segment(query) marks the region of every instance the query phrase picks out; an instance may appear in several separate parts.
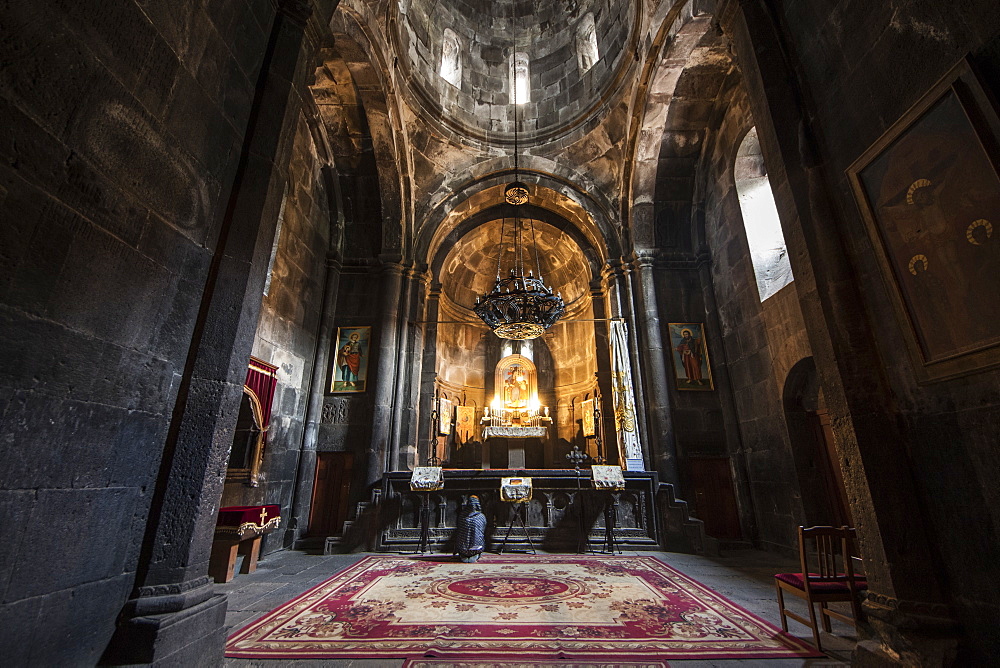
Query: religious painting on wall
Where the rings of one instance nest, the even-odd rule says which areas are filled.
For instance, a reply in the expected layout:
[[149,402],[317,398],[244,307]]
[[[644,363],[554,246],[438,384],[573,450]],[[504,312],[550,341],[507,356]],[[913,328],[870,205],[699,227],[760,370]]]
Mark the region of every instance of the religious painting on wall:
[[714,386],[703,323],[668,323],[676,389],[681,390],[708,391],[713,390]]
[[580,406],[582,425],[582,432],[584,437],[592,437],[596,435],[594,413],[594,399],[588,399],[581,402]]
[[463,443],[473,439],[475,434],[475,422],[476,406],[457,406],[455,409],[456,434]]
[[447,435],[451,434],[451,430],[453,409],[453,402],[445,398],[440,398],[438,405],[439,433],[443,435]]
[[532,400],[537,394],[536,370],[532,360],[517,354],[505,357],[499,361],[495,370],[495,385],[502,408],[508,411],[525,411],[529,409]]
[[996,288],[1000,270],[1000,119],[965,61],[946,76],[847,170],[907,340],[918,381],[940,380],[1000,363],[1000,292]]
[[338,327],[336,336],[330,389],[330,393],[358,393],[366,391],[368,366],[370,354],[371,326],[362,327]]

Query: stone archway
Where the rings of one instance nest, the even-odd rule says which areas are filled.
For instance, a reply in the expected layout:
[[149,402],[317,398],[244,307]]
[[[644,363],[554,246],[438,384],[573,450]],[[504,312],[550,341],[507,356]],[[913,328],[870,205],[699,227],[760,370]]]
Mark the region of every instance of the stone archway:
[[[509,258],[514,250],[509,228],[514,224],[503,207],[490,206],[458,223],[449,233],[438,238],[433,256],[429,259],[432,287],[428,302],[423,363],[435,365],[433,369],[424,368],[423,401],[442,387],[457,388],[468,404],[483,407],[491,402],[494,390],[491,376],[496,362],[507,353],[527,354],[548,377],[539,379],[539,401],[553,412],[555,423],[550,431],[552,442],[573,439],[577,431],[574,424],[561,424],[555,409],[561,404],[571,404],[581,392],[594,392],[599,362],[596,333],[607,324],[595,321],[594,297],[591,286],[600,271],[604,248],[595,248],[580,228],[556,212],[541,207],[525,206],[520,224],[534,232],[539,273],[553,290],[561,293],[567,304],[567,315],[539,339],[525,343],[499,341],[471,310],[477,297],[490,289],[497,275],[498,259],[501,273],[508,271],[503,257]],[[544,467],[559,468],[566,464],[554,460],[554,444],[545,441]],[[529,253],[526,266],[534,269],[536,258]],[[503,243],[499,243],[501,229],[508,230]]]

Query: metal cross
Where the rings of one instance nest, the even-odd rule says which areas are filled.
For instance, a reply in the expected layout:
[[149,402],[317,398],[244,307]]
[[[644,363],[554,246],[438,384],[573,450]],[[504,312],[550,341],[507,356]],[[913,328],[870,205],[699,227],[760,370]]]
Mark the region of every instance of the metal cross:
[[566,455],[566,459],[573,463],[576,470],[580,471],[580,465],[587,459],[588,455],[580,450],[578,445],[574,445],[572,450]]

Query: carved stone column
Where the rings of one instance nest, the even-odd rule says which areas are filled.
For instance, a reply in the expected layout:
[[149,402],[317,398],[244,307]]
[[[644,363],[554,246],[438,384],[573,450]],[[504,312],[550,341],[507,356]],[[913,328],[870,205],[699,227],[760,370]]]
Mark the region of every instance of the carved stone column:
[[657,301],[654,274],[654,257],[647,253],[636,253],[633,262],[636,272],[632,277],[638,284],[636,292],[637,302],[638,334],[642,342],[643,377],[645,382],[647,415],[649,423],[650,450],[653,454],[654,464],[662,482],[673,484],[676,496],[681,496],[679,469],[671,416],[667,370],[670,363],[664,353],[661,326]]
[[427,287],[427,295],[423,318],[423,342],[421,368],[419,414],[417,439],[418,449],[416,460],[421,465],[427,465],[426,457],[432,447],[431,426],[431,415],[434,409],[434,404],[436,385],[436,358],[437,336],[441,289],[440,282],[431,280]]
[[[635,417],[645,467],[649,468],[650,456],[645,400],[638,361],[639,357],[635,313],[629,278],[631,271],[627,265],[619,260],[610,260],[604,276],[609,317],[623,319],[628,327],[628,340],[631,371],[635,401]],[[613,408],[609,415],[614,416]],[[613,428],[611,433],[617,433]]]
[[603,448],[603,456],[608,459],[608,464],[618,464],[624,466],[625,462],[619,461],[618,448],[610,447],[615,437],[615,427],[612,388],[610,351],[609,310],[603,280],[596,280],[590,285],[595,324],[594,328],[597,364],[597,382],[601,395],[601,408],[602,423],[594,426],[600,431]]
[[371,486],[380,481],[389,466],[389,455],[393,426],[393,405],[397,383],[397,346],[399,342],[398,331],[402,285],[405,268],[396,258],[383,258],[381,277],[382,286],[380,302],[381,317],[378,336],[379,340],[372,427],[372,435],[367,455],[366,485]]
[[342,266],[338,260],[331,256],[327,260],[327,276],[312,376],[302,446],[299,458],[291,518],[286,532],[293,532],[289,537],[292,541],[303,536],[308,526],[316,464],[316,452],[325,396],[327,391],[326,381],[330,365],[334,320]]
[[396,352],[396,367],[397,373],[394,392],[392,428],[390,439],[389,470],[400,470],[400,450],[404,436],[403,411],[408,398],[409,381],[412,373],[412,365],[406,363],[412,346],[411,328],[412,310],[420,284],[416,273],[411,267],[404,271],[402,279],[402,299],[399,310],[402,317],[399,318]]
[[[412,327],[408,322],[407,366],[408,380],[406,384],[406,395],[402,409],[401,442],[399,450],[399,459],[396,464],[397,470],[409,470],[418,465],[420,449],[419,443],[423,433],[420,420],[423,415],[422,392],[424,373],[424,354],[428,329],[428,323],[413,322]],[[413,292],[413,301],[409,317],[414,321],[422,321],[426,312],[431,276],[429,272],[414,270],[411,285]]]

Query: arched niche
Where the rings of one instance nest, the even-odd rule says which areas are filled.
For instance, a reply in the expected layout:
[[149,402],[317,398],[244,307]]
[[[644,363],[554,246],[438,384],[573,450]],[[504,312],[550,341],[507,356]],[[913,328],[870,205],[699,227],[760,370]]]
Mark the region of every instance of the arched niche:
[[504,357],[496,364],[494,374],[494,397],[491,403],[494,409],[499,408],[512,413],[521,414],[530,410],[538,410],[539,406],[537,369],[531,359],[520,354],[516,353]]
[[837,526],[853,524],[834,447],[832,430],[814,360],[808,357],[800,360],[790,369],[783,386],[782,401],[793,461],[798,480],[806,524]]
[[[598,365],[592,289],[591,285],[601,268],[595,259],[599,254],[579,228],[551,211],[529,205],[521,208],[520,223],[529,237],[533,229],[538,264],[544,280],[555,292],[561,292],[567,304],[567,315],[538,339],[518,343],[497,338],[471,310],[477,297],[489,291],[497,277],[498,249],[509,259],[515,242],[508,230],[514,221],[501,208],[491,207],[464,220],[442,238],[429,262],[436,303],[433,346],[425,347],[425,361],[433,355],[436,383],[461,392],[467,405],[471,400],[482,406],[489,405],[503,388],[497,365],[500,360],[521,357],[533,365],[532,399],[553,411],[560,401],[567,403],[580,393],[581,384],[592,390]],[[546,453],[546,466],[566,465],[553,459],[552,445],[562,433],[574,434],[573,426],[555,424],[550,427]],[[536,254],[528,247],[524,266],[536,270]],[[509,232],[499,244],[501,227]],[[501,273],[506,273],[508,263],[501,261]]]

